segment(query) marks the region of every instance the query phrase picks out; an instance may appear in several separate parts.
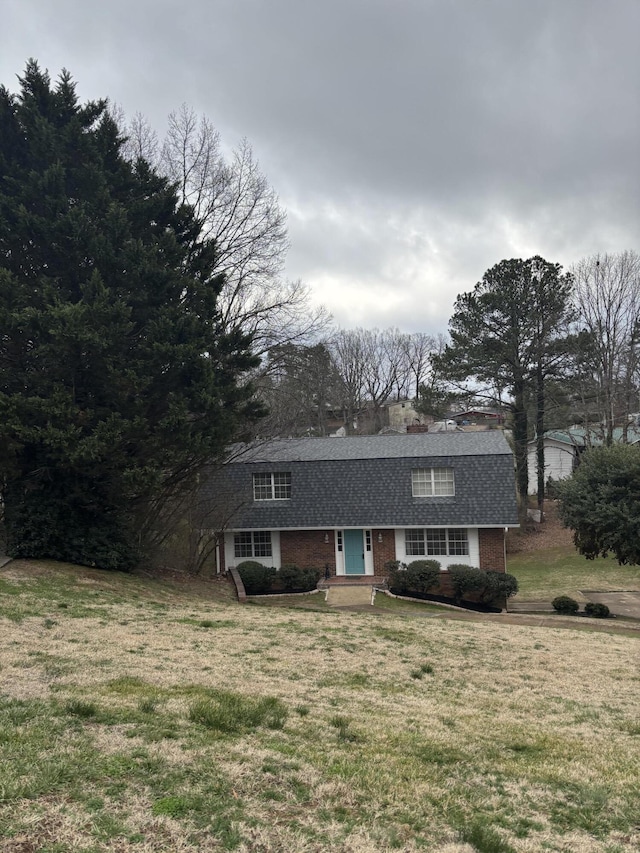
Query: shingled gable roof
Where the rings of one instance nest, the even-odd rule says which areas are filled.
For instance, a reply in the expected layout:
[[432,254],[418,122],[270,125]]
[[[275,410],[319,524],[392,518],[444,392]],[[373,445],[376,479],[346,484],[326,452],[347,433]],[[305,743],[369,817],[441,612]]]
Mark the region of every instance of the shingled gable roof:
[[[253,445],[240,454],[236,453],[203,484],[203,496],[219,500],[225,495],[238,508],[228,525],[231,529],[299,529],[426,526],[483,527],[514,526],[518,524],[512,454],[502,432],[458,433],[277,440]],[[455,497],[413,498],[411,486],[411,470],[429,467],[453,467],[455,474]],[[254,500],[252,488],[253,473],[291,472],[291,500]]]
[[350,436],[346,437],[280,439],[258,442],[243,449],[237,448],[230,461],[234,463],[334,461],[368,459],[388,459],[451,456],[500,455],[513,456],[502,431],[495,431],[464,433],[460,432],[426,433],[399,435]]

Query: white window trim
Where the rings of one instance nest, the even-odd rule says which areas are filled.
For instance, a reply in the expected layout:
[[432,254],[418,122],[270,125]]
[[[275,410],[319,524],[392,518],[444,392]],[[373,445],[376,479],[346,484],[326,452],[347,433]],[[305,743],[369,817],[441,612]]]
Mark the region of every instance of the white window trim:
[[[253,500],[258,502],[265,501],[283,501],[291,499],[291,472],[283,471],[278,471],[274,472],[254,472],[252,476]],[[275,491],[276,489],[275,476],[289,476],[289,481],[288,485],[289,495],[285,497],[275,497]],[[256,477],[268,477],[270,478],[270,484],[265,483],[260,485],[261,489],[270,485],[270,496],[266,497],[258,497],[256,494]]]
[[[372,550],[373,537],[371,528],[356,528],[362,529],[363,541],[364,565],[364,575],[374,575],[373,548]],[[344,537],[344,529],[335,530],[335,550],[336,572],[337,577],[346,575],[345,564]],[[371,548],[367,549],[367,543],[371,543]]]
[[235,530],[233,531],[226,531],[224,535],[224,543],[225,565],[227,569],[238,565],[246,560],[254,560],[266,566],[279,568],[281,564],[280,530],[271,530],[265,531],[271,533],[271,545],[272,555],[269,557],[245,557],[239,558],[235,557],[235,545],[234,538],[237,533],[260,532],[264,531]]
[[[411,479],[412,497],[417,498],[430,498],[451,497],[455,496],[455,474],[454,469],[450,466],[442,466],[444,467],[417,468],[411,470]],[[436,484],[435,471],[444,471],[451,472],[451,491],[446,493],[436,494]],[[418,480],[414,475],[423,473],[429,475],[431,488],[430,494],[417,494]],[[424,482],[428,482],[426,476]]]
[[395,548],[396,558],[401,562],[408,564],[416,560],[433,559],[439,561],[444,572],[452,564],[462,564],[479,567],[480,563],[478,528],[453,525],[444,529],[464,529],[467,533],[468,548],[469,552],[467,555],[410,555],[406,554],[405,529],[419,529],[423,530],[434,529],[442,529],[442,526],[419,527],[417,524],[407,527],[395,528]]

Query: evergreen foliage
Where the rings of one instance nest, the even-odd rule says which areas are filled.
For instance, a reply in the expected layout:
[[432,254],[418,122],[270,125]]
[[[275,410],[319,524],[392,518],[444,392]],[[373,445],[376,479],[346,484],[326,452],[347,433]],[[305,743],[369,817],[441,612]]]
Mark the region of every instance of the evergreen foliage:
[[585,615],[594,618],[609,618],[611,614],[608,606],[602,603],[595,602],[588,602],[584,608]]
[[291,564],[281,566],[278,570],[275,582],[286,592],[306,592],[315,589],[320,578],[320,570],[312,568],[304,568]]
[[473,592],[478,592],[484,591],[487,581],[484,571],[478,568],[464,564],[453,564],[448,567],[449,575],[454,594],[454,599],[459,605],[467,594]]
[[402,564],[398,561],[392,561],[389,565],[389,587],[399,594],[415,592],[424,594],[439,585],[441,564],[438,560],[426,559],[424,560],[415,560],[407,565]]
[[579,610],[579,603],[569,596],[565,595],[555,597],[552,601],[552,606],[555,611],[563,615],[576,615]]
[[146,518],[231,440],[245,420],[257,414],[239,378],[254,362],[247,336],[225,333],[216,304],[223,280],[213,274],[216,246],[200,238],[201,227],[190,208],[179,204],[175,189],[142,159],[131,165],[122,155],[123,140],[103,101],[80,105],[70,75],[64,70],[55,86],[34,61],[29,61],[17,95],[0,87],[0,477],[10,555],[59,558],[106,567],[129,568],[139,559]]
[[560,501],[559,514],[564,524],[573,530],[575,546],[588,560],[613,554],[620,564],[640,565],[640,449],[635,445],[616,444],[609,447],[593,448],[583,455],[579,466],[572,477],[557,484]]
[[[440,376],[464,388],[470,376],[483,387],[478,393],[492,403],[511,409],[518,492],[524,505],[528,492],[527,443],[529,439],[528,406],[530,400],[535,400],[536,433],[542,438],[545,428],[545,392],[547,380],[557,372],[567,357],[571,342],[563,331],[570,314],[571,275],[561,273],[561,267],[536,256],[526,260],[518,259],[504,260],[487,271],[472,291],[458,295],[450,323],[451,344],[433,361]],[[543,495],[543,481],[538,492]],[[505,402],[505,393],[511,402]]]
[[504,598],[507,599],[517,594],[518,590],[518,583],[517,579],[514,575],[504,572],[489,570],[484,570],[484,580],[485,586],[481,596],[483,601],[490,602]]
[[271,592],[272,586],[276,579],[276,568],[266,566],[255,561],[248,560],[241,563],[236,567],[244,586],[247,595],[252,595],[267,594]]

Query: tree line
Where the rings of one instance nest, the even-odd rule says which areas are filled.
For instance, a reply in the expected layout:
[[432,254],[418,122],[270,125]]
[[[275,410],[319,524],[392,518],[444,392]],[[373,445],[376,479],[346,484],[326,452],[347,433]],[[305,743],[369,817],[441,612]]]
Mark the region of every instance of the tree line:
[[272,415],[260,427],[275,434],[326,434],[327,411],[342,413],[347,431],[377,432],[384,424],[384,407],[391,401],[413,399],[417,411],[441,419],[450,407],[473,404],[494,407],[508,414],[513,435],[518,491],[524,499],[528,492],[528,442],[537,437],[538,475],[537,491],[541,501],[544,494],[543,438],[546,430],[581,423],[606,444],[611,444],[618,426],[625,441],[631,414],[639,412],[640,303],[640,256],[632,251],[598,255],[581,260],[568,271],[540,257],[504,260],[488,270],[472,290],[457,296],[447,335],[405,334],[394,328],[339,330],[310,346],[290,344],[270,352],[274,368],[266,371],[260,391]]

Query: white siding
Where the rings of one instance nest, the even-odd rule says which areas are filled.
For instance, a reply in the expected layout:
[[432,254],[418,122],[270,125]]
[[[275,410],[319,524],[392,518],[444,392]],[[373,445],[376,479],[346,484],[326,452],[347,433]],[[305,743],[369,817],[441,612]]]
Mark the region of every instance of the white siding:
[[227,569],[233,567],[246,560],[254,560],[266,566],[279,568],[281,564],[280,535],[280,531],[271,531],[271,535],[272,557],[246,557],[236,558],[234,546],[234,532],[225,532],[224,537],[225,561],[225,565]]
[[[551,478],[555,480],[565,479],[573,473],[575,450],[573,446],[550,440],[546,440],[544,449],[545,463],[545,483]],[[528,449],[529,494],[537,494],[537,455],[535,445],[531,443]]]
[[469,555],[457,555],[451,556],[439,555],[429,556],[431,555],[421,556],[407,555],[405,547],[405,528],[395,528],[395,539],[396,559],[404,563],[408,564],[415,560],[434,559],[440,562],[442,570],[453,564],[464,564],[476,567],[479,567],[480,562],[479,557],[479,540],[477,528],[466,528],[468,537]]

